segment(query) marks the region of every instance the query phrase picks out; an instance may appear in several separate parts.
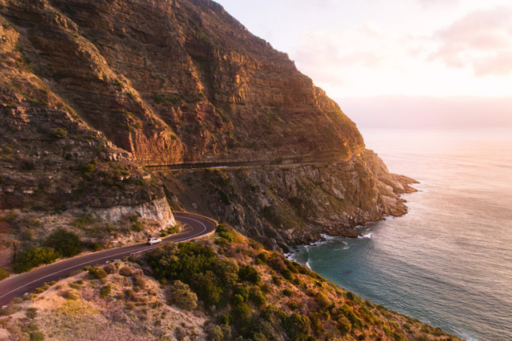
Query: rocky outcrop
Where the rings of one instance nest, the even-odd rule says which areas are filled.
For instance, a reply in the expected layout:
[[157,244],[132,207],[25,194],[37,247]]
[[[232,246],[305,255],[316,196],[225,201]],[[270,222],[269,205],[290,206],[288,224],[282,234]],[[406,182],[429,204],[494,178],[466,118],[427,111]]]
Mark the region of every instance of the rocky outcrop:
[[134,206],[117,206],[101,209],[86,209],[85,212],[95,217],[112,222],[118,222],[125,218],[135,216],[149,223],[157,224],[162,227],[176,224],[173,214],[165,198],[161,198],[149,202]]
[[184,204],[187,209],[196,210],[228,222],[247,235],[263,242],[269,247],[286,249],[287,245],[302,244],[320,239],[322,233],[334,235],[357,236],[352,227],[383,219],[386,215],[399,216],[407,212],[404,199],[399,198],[401,194],[415,191],[408,185],[415,182],[411,179],[390,174],[381,159],[374,153],[368,150],[356,157],[352,161],[311,165],[279,166],[270,166],[220,170],[177,171],[166,177],[164,181],[167,187],[167,196],[176,197],[176,202]]

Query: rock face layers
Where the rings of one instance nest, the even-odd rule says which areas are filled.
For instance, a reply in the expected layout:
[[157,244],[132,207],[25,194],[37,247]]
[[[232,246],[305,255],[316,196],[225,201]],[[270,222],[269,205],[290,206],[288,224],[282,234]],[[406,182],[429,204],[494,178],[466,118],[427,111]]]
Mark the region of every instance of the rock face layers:
[[184,160],[239,159],[273,159],[285,156],[303,156],[312,154],[321,157],[347,159],[364,149],[363,140],[355,126],[328,97],[305,76],[300,73],[286,55],[275,50],[267,43],[251,34],[215,2],[208,0],[115,0],[103,1],[65,0],[39,1],[3,0],[0,4],[2,16],[20,28],[19,32],[28,43],[21,55],[38,65],[33,72],[43,78],[50,89],[63,98],[94,128],[102,132],[117,146],[133,153],[138,160],[146,164],[174,163]]
[[[128,216],[138,216],[165,223],[174,222],[165,195],[173,205],[223,218],[247,234],[263,241],[272,248],[313,240],[322,232],[351,234],[347,228],[381,218],[385,214],[398,215],[406,213],[403,201],[396,196],[406,191],[410,179],[390,175],[380,158],[365,149],[364,142],[354,123],[306,76],[300,73],[286,54],[276,51],[266,42],[251,34],[219,5],[210,0],[0,0],[0,209],[21,209],[54,212],[87,208],[98,216],[114,222]],[[159,178],[149,174],[143,166],[166,165],[195,162],[226,162],[260,161],[268,167],[226,172],[179,172],[166,180],[166,193]],[[281,160],[306,161],[317,165],[277,166]]]
[[[176,202],[184,203],[188,208],[198,210],[228,222],[244,233],[262,242],[269,247],[287,249],[286,245],[307,243],[320,239],[322,233],[354,237],[358,235],[351,229],[356,226],[379,220],[386,215],[400,216],[408,212],[403,200],[398,195],[414,191],[408,184],[415,183],[412,179],[390,174],[381,159],[374,152],[366,151],[352,161],[312,165],[242,168],[235,170],[216,171],[204,170],[175,172],[166,177],[165,183],[170,196],[176,196]],[[195,193],[201,193],[198,197]]]

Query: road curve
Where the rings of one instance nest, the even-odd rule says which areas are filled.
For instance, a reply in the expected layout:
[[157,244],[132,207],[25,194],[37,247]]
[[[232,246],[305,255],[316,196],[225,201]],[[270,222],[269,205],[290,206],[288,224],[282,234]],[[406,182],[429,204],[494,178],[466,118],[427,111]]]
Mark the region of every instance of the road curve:
[[[43,285],[48,282],[59,280],[74,271],[89,266],[98,265],[136,253],[140,253],[158,247],[158,245],[150,246],[146,244],[138,244],[125,247],[110,249],[65,260],[49,265],[41,267],[29,272],[10,278],[4,280],[0,282],[0,307],[9,303],[13,298],[22,296]],[[213,220],[199,216],[182,213],[174,213],[175,219],[187,227],[178,234],[162,239],[166,241],[180,242],[187,241],[207,235],[215,231],[216,225]]]

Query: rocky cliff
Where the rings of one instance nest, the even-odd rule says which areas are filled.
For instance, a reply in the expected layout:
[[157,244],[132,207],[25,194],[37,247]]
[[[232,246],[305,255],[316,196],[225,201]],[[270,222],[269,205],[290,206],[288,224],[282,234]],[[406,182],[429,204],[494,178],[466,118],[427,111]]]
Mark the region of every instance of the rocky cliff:
[[312,154],[347,159],[364,149],[363,141],[355,126],[327,96],[307,77],[300,73],[286,55],[275,50],[267,43],[251,34],[219,5],[209,0],[116,0],[112,1],[50,0],[37,1],[1,0],[0,5],[6,40],[19,65],[31,69],[49,91],[64,99],[67,105],[79,112],[81,118],[121,148],[133,154],[138,161],[151,164],[172,163],[184,160],[272,158],[288,155],[302,156]]
[[[0,209],[34,210],[48,214],[63,212],[104,212],[98,215],[111,222],[124,221],[132,216],[172,222],[172,215],[164,198],[166,194],[172,205],[210,214],[228,221],[246,234],[259,239],[274,248],[317,238],[320,233],[351,234],[348,229],[356,225],[380,219],[386,214],[399,215],[407,211],[399,196],[410,180],[390,175],[380,159],[365,149],[364,142],[354,123],[306,76],[300,73],[286,54],[274,50],[268,43],[253,35],[212,0],[0,0],[0,149]],[[196,162],[235,162],[255,160],[268,166],[222,172],[177,172],[172,177],[151,175],[143,166],[168,165]],[[309,163],[285,168],[278,165],[282,159]],[[4,230],[14,234],[12,224],[4,224]]]
[[245,234],[264,243],[268,248],[288,250],[287,246],[307,243],[321,239],[321,234],[338,235],[356,237],[353,227],[382,219],[385,215],[400,216],[408,212],[405,202],[399,195],[416,191],[409,186],[414,180],[401,176],[390,174],[381,159],[371,151],[366,151],[352,160],[343,162],[280,166],[267,166],[214,170],[184,170],[162,173],[167,194],[175,205],[183,205],[180,209],[195,210],[227,222]]

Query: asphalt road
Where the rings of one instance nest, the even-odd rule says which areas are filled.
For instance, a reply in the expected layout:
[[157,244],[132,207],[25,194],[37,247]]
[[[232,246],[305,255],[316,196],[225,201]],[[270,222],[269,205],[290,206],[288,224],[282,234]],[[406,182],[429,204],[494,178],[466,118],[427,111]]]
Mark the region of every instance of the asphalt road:
[[[119,248],[110,249],[65,260],[49,265],[41,267],[29,272],[10,278],[0,281],[0,307],[7,305],[14,297],[21,297],[48,282],[59,280],[74,271],[89,266],[98,265],[136,253],[140,253],[158,247],[158,245],[137,244],[130,246]],[[175,219],[183,224],[185,227],[180,233],[163,239],[165,241],[181,242],[191,240],[208,234],[214,231],[216,227],[214,223],[208,219],[181,214],[175,214]]]

